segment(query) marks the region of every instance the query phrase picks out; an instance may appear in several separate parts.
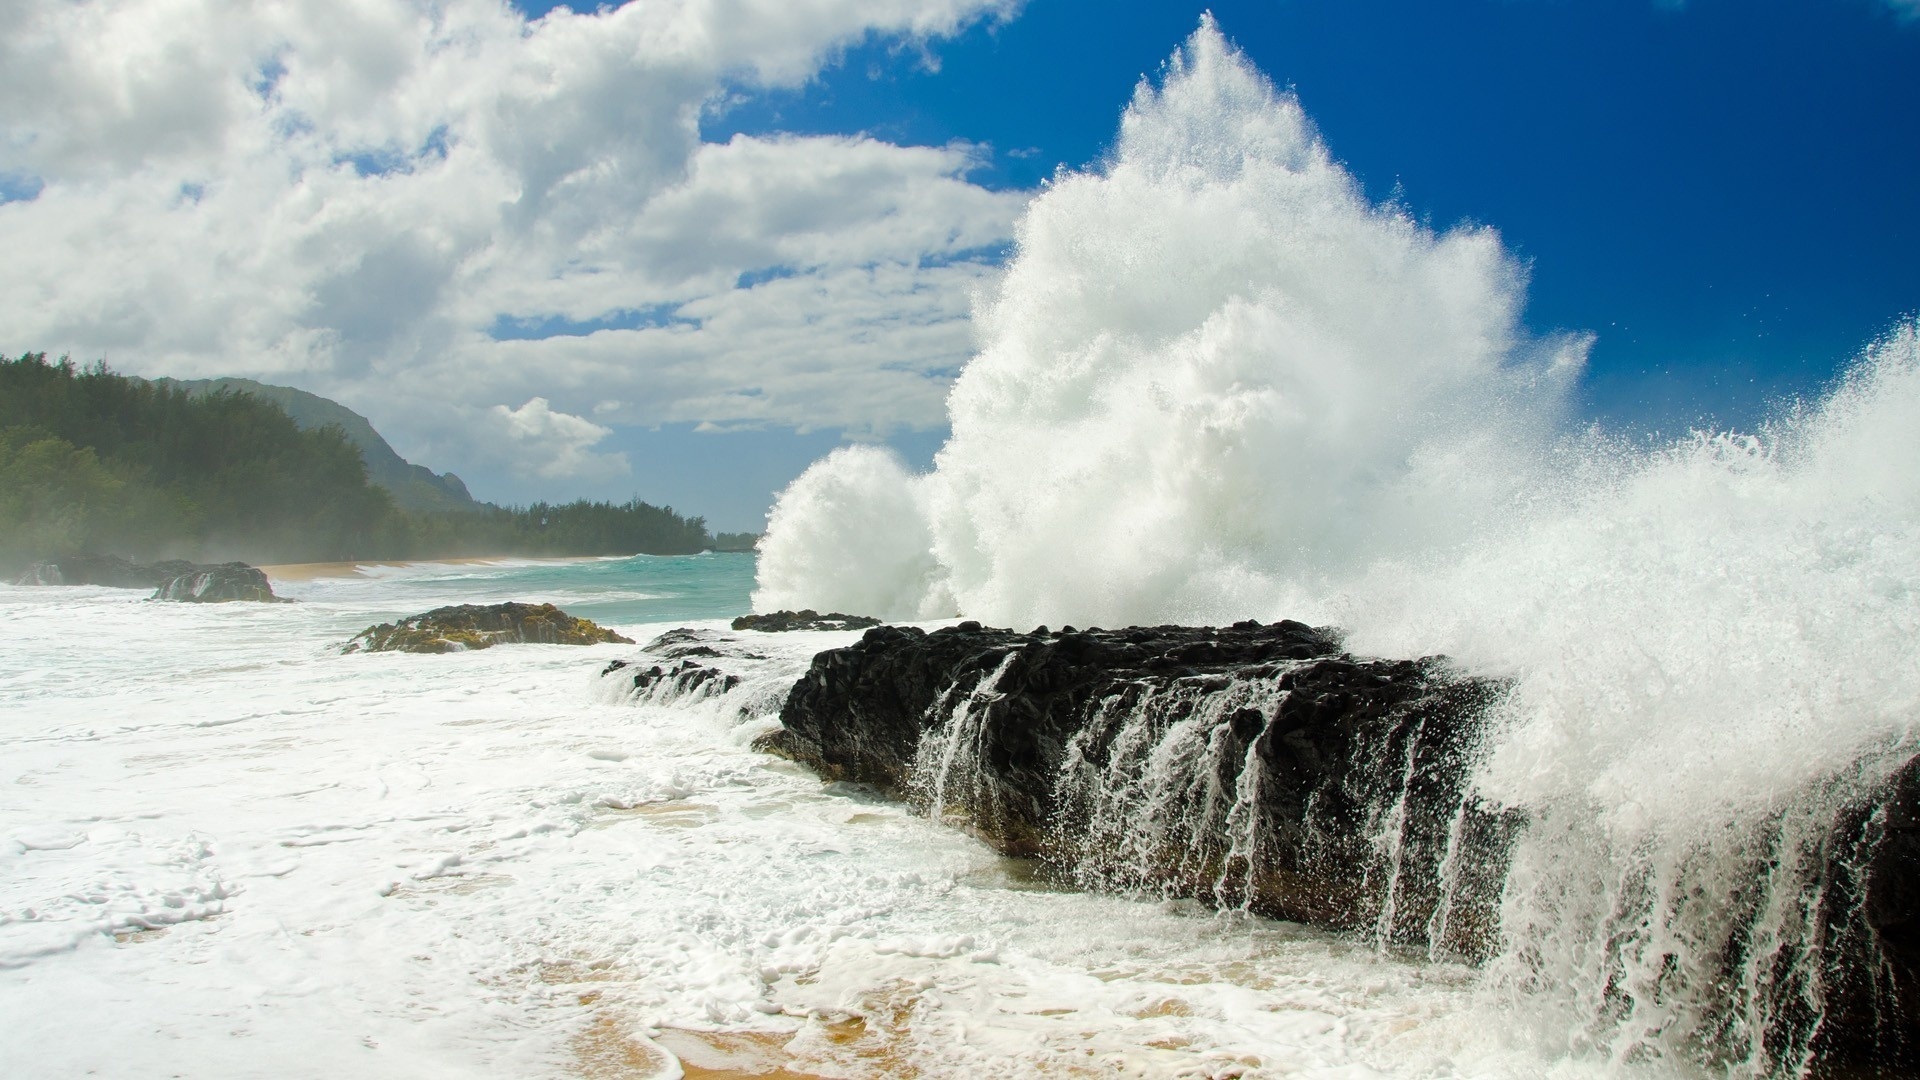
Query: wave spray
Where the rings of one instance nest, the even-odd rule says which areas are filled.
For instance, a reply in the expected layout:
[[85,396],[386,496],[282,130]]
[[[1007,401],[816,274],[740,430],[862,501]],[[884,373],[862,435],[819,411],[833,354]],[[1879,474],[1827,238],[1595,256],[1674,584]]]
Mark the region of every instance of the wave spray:
[[1446,653],[1468,669],[1512,680],[1475,775],[1472,798],[1524,811],[1483,991],[1538,1043],[1616,1062],[1670,1062],[1741,1074],[1799,1071],[1835,1026],[1836,974],[1814,963],[1834,905],[1873,902],[1833,875],[1850,845],[1910,825],[1860,815],[1862,800],[1920,752],[1920,330],[1903,323],[1869,348],[1824,400],[1788,408],[1753,434],[1703,433],[1651,449],[1571,427],[1569,401],[1589,344],[1585,337],[1531,338],[1520,324],[1525,275],[1489,228],[1430,231],[1397,205],[1373,205],[1329,154],[1294,97],[1276,91],[1207,21],[1171,60],[1162,83],[1138,88],[1108,161],[1055,179],[1028,208],[1006,276],[975,312],[981,346],[950,394],[952,435],[927,475],[911,475],[883,450],[850,446],[817,463],[780,498],[763,543],[755,605],[1023,625],[1300,619],[1344,627],[1349,649],[1388,657]]

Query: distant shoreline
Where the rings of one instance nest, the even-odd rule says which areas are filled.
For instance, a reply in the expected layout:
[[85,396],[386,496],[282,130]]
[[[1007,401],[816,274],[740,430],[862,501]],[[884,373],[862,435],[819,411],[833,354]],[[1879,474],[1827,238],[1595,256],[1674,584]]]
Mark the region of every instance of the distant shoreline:
[[509,561],[520,563],[550,563],[557,564],[596,561],[598,556],[548,557],[542,556],[495,555],[491,556],[435,558],[404,560],[363,560],[262,565],[258,567],[270,580],[292,582],[331,579],[367,577],[364,568],[375,567],[398,568],[425,565],[486,565]]

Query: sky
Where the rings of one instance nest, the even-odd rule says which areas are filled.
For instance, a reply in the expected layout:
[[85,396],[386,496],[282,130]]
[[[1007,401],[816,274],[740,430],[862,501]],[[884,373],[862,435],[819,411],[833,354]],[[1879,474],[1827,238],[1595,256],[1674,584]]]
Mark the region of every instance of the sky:
[[1818,392],[1866,345],[1920,306],[1920,0],[1158,0],[648,0],[590,11],[488,0],[122,0],[0,0],[0,246],[0,350],[66,353],[136,375],[245,376],[315,391],[363,412],[409,460],[458,473],[483,500],[643,497],[732,530],[757,530],[774,493],[842,441],[884,441],[923,466],[943,440],[945,390],[974,347],[968,312],[1009,256],[1022,205],[1059,170],[1097,167],[1137,82],[1152,78],[1205,12],[1277,84],[1291,89],[1370,198],[1394,201],[1434,228],[1491,225],[1531,274],[1527,326],[1595,335],[1580,400],[1584,418],[1625,433],[1758,423],[1779,399]]

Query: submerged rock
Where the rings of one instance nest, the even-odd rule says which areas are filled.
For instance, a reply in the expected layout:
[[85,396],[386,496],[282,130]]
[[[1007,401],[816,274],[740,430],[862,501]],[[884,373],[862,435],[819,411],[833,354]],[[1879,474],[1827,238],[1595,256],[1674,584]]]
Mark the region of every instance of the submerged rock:
[[488,648],[496,644],[521,643],[588,645],[607,643],[633,644],[632,640],[585,619],[573,617],[553,605],[511,602],[489,605],[462,605],[443,607],[391,623],[369,627],[346,645],[342,651],[401,651],[423,653],[444,653]]
[[[638,704],[683,706],[715,699],[719,711],[737,721],[773,725],[799,674],[803,672],[819,645],[807,635],[778,639],[708,627],[682,628],[665,632],[641,647],[639,655],[611,661],[600,670],[602,698]],[[830,639],[840,644],[852,638],[847,635]]]
[[153,589],[179,576],[210,568],[183,560],[167,560],[150,564],[137,563],[119,555],[71,554],[34,564],[13,583],[24,586],[72,586],[89,585],[122,588]]
[[739,676],[690,659],[681,659],[664,664],[634,664],[625,660],[614,660],[601,671],[602,678],[624,670],[632,692],[647,698],[663,700],[695,699],[728,692],[739,686],[742,680]]
[[764,632],[829,631],[864,629],[881,625],[882,619],[833,612],[823,615],[811,609],[804,609],[799,611],[784,611],[762,614],[751,614],[735,618],[730,625],[733,630],[755,630]]
[[[600,671],[603,678],[622,671],[634,693],[656,700],[672,700],[710,696],[731,691],[742,682],[740,675],[723,671],[701,661],[726,655],[709,643],[706,633],[688,627],[667,631],[642,647],[646,653],[667,663],[637,663],[622,659],[613,660]],[[751,654],[734,653],[754,659],[763,659]]]
[[197,566],[169,578],[158,587],[151,599],[172,601],[206,603],[215,602],[253,602],[284,603],[292,601],[275,596],[264,572],[245,563],[233,562],[212,566]]

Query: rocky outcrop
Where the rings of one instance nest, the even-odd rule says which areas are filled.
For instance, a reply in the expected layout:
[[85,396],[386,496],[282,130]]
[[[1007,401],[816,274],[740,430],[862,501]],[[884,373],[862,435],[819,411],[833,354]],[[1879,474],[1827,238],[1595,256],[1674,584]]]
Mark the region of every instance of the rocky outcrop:
[[551,604],[505,603],[489,605],[459,605],[439,608],[392,623],[368,627],[345,646],[343,652],[400,651],[422,653],[442,653],[490,648],[496,644],[517,643],[588,645],[607,643],[633,644],[632,640],[585,619],[573,617]]
[[756,635],[740,635],[721,630],[681,628],[664,633],[643,646],[639,656],[611,661],[601,671],[603,692],[609,699],[656,705],[684,705],[716,698],[722,711],[738,721],[776,716],[811,656],[804,644],[797,650],[789,640],[769,641]]
[[245,563],[197,564],[183,560],[167,560],[146,565],[114,555],[75,554],[32,565],[14,584],[31,586],[69,586],[86,585],[155,590],[150,599],[192,602],[288,602],[274,595],[264,572]]
[[[1534,859],[1553,852],[1551,831],[1535,841],[1524,813],[1481,804],[1470,785],[1488,715],[1507,687],[1454,670],[1444,659],[1384,660],[1349,656],[1329,632],[1289,622],[1215,629],[1174,627],[1019,633],[966,623],[936,631],[881,626],[850,647],[820,652],[785,699],[779,729],[756,743],[833,779],[864,782],[905,798],[1010,854],[1037,856],[1073,885],[1185,896],[1473,960],[1501,946],[1501,897],[1519,840]],[[1671,955],[1659,986],[1608,981],[1596,1031],[1646,1007],[1677,1019],[1669,1037],[1701,1060],[1785,1075],[1920,1076],[1920,759],[1910,748],[1804,793],[1811,818],[1789,831],[1778,816],[1756,820],[1732,849],[1688,856],[1715,863],[1672,895],[1619,897],[1623,921],[1590,942],[1593,953],[1624,950],[1640,965],[1665,918],[1690,928],[1688,967]],[[1524,940],[1509,958],[1528,964]]]
[[732,621],[731,628],[735,630],[753,630],[765,632],[821,631],[833,631],[863,629],[881,625],[881,620],[873,617],[850,615],[835,612],[823,615],[811,609],[740,616]]
[[[1848,1063],[1863,1077],[1920,1077],[1920,755],[1914,755],[1849,800],[1823,845],[1824,866],[1806,903],[1817,931],[1793,951],[1782,947],[1773,957],[1771,1011],[1781,1022],[1765,1039],[1772,1059]],[[1796,952],[1811,953],[1812,963],[1799,962]],[[1809,1007],[1816,1000],[1820,1006],[1817,1017]]]
[[245,563],[231,562],[225,564],[195,567],[169,578],[157,588],[151,599],[194,603],[240,602],[284,603],[289,601],[274,594],[264,572]]
[[1383,940],[1477,954],[1486,948],[1508,843],[1519,822],[1467,798],[1466,783],[1486,706],[1504,691],[1501,684],[1456,673],[1443,660],[1363,660],[1344,654],[1332,634],[1293,622],[1221,628],[1162,627],[1021,633],[966,624],[929,633],[910,627],[873,628],[857,645],[819,654],[780,712],[783,728],[759,744],[834,778],[868,783],[909,798],[1010,854],[1036,855],[1085,887],[1157,890],[1315,924],[1377,933]]
[[630,687],[636,694],[652,699],[673,700],[703,697],[726,693],[739,685],[741,678],[693,660],[685,659],[665,664],[637,665],[625,660],[614,660],[600,672],[603,677],[624,671]]
[[[681,627],[661,635],[643,647],[645,652],[666,662],[650,664],[618,659],[612,661],[599,672],[603,678],[622,671],[633,691],[642,696],[659,700],[709,696],[733,690],[743,681],[739,675],[722,671],[704,661],[726,655],[712,646],[702,632]],[[762,659],[749,653],[749,659]]]
[[19,586],[71,586],[90,585],[123,588],[154,589],[179,576],[208,568],[182,560],[168,560],[150,564],[137,563],[127,558],[112,555],[73,554],[34,564],[14,582]]

